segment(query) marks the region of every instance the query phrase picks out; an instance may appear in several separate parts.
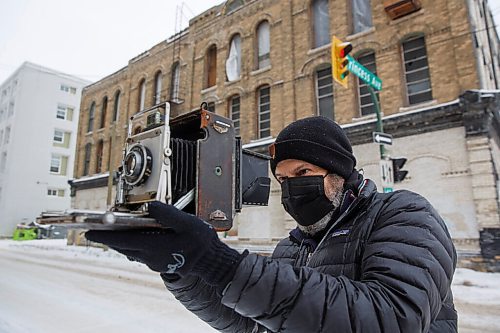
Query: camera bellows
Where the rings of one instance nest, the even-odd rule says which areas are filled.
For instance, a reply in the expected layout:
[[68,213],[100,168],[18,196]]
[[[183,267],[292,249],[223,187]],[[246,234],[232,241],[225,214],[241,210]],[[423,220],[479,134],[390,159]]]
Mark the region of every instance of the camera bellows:
[[174,203],[196,186],[196,141],[192,141],[176,138],[171,138],[170,143],[171,151],[172,149],[171,163],[172,177],[171,175],[172,183],[173,201]]

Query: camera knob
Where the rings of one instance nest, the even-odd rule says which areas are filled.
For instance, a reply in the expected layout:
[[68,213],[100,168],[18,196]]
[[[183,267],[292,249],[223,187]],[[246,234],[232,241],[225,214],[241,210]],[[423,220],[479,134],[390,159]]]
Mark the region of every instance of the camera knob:
[[172,151],[171,148],[168,147],[164,149],[164,156],[166,157],[170,157],[172,155]]

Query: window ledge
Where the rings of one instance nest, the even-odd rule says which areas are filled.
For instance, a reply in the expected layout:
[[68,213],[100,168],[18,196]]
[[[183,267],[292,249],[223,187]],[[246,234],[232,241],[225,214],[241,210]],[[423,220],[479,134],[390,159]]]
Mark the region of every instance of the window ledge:
[[224,83],[224,87],[225,85],[226,87],[240,82],[241,80],[241,75],[240,78],[237,79],[232,81],[227,81]]
[[261,68],[258,69],[250,72],[250,75],[253,76],[260,74],[264,72],[266,72],[270,70],[271,70],[272,66],[271,65]]
[[201,90],[201,94],[206,94],[216,90],[217,89],[217,85],[214,85],[214,86],[207,88]]
[[85,136],[91,136],[93,133],[93,131],[90,131],[86,133]]
[[372,27],[364,31],[354,34],[348,35],[346,38],[347,41],[356,39],[370,34],[374,32],[375,32],[375,27]]
[[399,112],[403,112],[412,111],[427,107],[436,105],[438,104],[437,100],[433,99],[433,100],[420,103],[405,107],[401,107],[399,108]]
[[358,117],[353,117],[352,120],[354,122],[358,122],[372,120],[377,118],[375,113],[367,115]]
[[308,56],[324,52],[325,51],[330,49],[331,45],[331,43],[329,43],[322,46],[312,49],[308,50],[307,53]]

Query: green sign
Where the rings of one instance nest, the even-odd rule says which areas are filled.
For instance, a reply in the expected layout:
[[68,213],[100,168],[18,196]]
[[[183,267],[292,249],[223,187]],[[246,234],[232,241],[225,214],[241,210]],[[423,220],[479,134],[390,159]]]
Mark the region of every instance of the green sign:
[[367,69],[350,55],[347,55],[348,63],[347,69],[352,73],[357,76],[367,84],[377,90],[382,90],[382,83],[381,79]]

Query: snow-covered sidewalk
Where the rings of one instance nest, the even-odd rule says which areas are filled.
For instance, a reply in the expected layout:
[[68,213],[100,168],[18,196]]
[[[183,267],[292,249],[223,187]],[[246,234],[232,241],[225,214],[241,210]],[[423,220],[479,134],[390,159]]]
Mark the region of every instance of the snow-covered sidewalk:
[[[141,264],[129,261],[122,255],[112,251],[89,247],[66,246],[65,240],[41,240],[17,242],[10,240],[0,240],[0,333],[34,332],[41,333],[82,332],[114,332],[161,332],[184,333],[215,332],[211,328],[182,307],[165,288],[159,276]],[[500,332],[500,273],[485,273],[464,269],[457,269],[453,283],[455,302],[459,315],[460,332]]]

